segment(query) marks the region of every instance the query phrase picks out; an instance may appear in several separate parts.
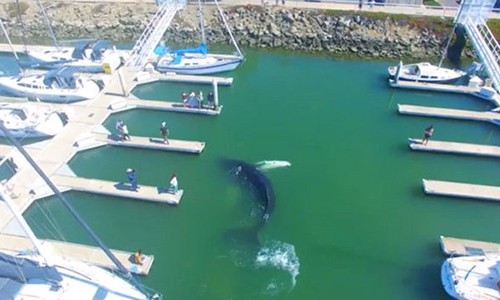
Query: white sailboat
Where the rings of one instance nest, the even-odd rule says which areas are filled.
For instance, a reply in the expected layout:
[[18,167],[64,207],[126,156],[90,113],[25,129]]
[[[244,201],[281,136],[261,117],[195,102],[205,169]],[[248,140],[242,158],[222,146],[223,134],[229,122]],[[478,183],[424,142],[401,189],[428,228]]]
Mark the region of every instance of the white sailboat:
[[465,299],[469,300],[482,299],[500,299],[500,256],[494,255],[486,255],[482,256],[468,256],[448,258],[442,265],[441,274],[442,284],[447,293],[455,299]]
[[97,96],[100,91],[98,84],[92,80],[84,78],[75,74],[77,69],[66,67],[61,69],[49,71],[43,74],[24,75],[20,74],[15,76],[4,76],[0,77],[0,87],[10,94],[19,97],[24,97],[37,100],[51,102],[67,103],[91,99]]
[[30,67],[52,69],[56,69],[69,66],[74,68],[81,72],[97,73],[104,72],[104,66],[106,65],[112,70],[117,69],[121,63],[121,55],[108,40],[93,39],[80,41],[72,48],[61,48],[52,27],[45,8],[40,0],[38,0],[41,12],[45,20],[54,45],[54,49],[45,51],[29,50],[26,51],[30,59]]
[[149,294],[136,278],[131,275],[102,242],[90,229],[43,172],[13,137],[8,134],[8,130],[0,123],[0,128],[36,171],[41,176],[70,212],[116,265],[125,277],[134,281],[135,285],[121,277],[108,271],[86,263],[53,255],[37,238],[9,196],[6,188],[0,186],[0,195],[19,223],[34,246],[35,251],[28,253],[18,253],[2,250],[0,252],[0,299],[7,299],[21,300],[30,299],[59,300],[90,299],[115,300],[124,299],[131,300],[162,299],[160,294]]
[[163,46],[158,46],[154,51],[159,57],[155,68],[160,72],[169,72],[181,74],[199,75],[204,74],[211,74],[229,71],[236,69],[244,60],[244,56],[238,46],[234,38],[223,13],[217,1],[215,3],[233,44],[237,51],[237,54],[216,54],[208,52],[207,44],[204,29],[204,23],[201,4],[201,0],[198,0],[199,13],[200,19],[200,27],[202,35],[202,44],[196,48],[192,48],[175,50],[171,50]]
[[[6,128],[14,137],[19,138],[47,137],[56,135],[58,133],[63,129],[66,121],[63,115],[52,109],[38,106],[34,103],[24,103],[20,104],[8,103],[0,103],[0,122],[2,122]],[[0,136],[5,136],[4,132],[0,130]]]
[[404,65],[401,61],[398,65],[388,67],[388,73],[390,81],[404,80],[409,81],[436,83],[452,83],[467,75],[467,73],[461,70],[457,69],[444,68],[442,65],[449,47],[451,41],[451,37],[455,31],[456,27],[458,23],[455,23],[450,36],[444,49],[438,65],[434,65],[428,62],[424,62]]

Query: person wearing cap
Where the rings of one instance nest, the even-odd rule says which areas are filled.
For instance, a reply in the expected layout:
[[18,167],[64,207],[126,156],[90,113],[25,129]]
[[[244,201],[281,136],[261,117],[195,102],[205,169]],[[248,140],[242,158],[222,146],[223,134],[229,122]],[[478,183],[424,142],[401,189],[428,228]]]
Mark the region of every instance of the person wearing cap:
[[138,188],[137,183],[136,173],[134,169],[129,168],[126,170],[127,176],[127,177],[131,185],[133,191],[137,191]]
[[160,130],[163,140],[164,143],[169,144],[168,139],[168,135],[169,131],[166,125],[166,122],[162,122],[161,125]]

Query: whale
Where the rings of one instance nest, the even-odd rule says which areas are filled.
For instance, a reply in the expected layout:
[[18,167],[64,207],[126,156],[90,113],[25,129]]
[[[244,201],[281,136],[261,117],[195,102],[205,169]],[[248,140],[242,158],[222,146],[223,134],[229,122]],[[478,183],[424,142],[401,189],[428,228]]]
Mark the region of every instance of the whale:
[[275,205],[275,195],[272,184],[268,177],[257,167],[253,164],[239,160],[229,159],[224,159],[223,162],[224,166],[228,169],[230,174],[236,178],[241,182],[252,186],[258,200],[260,200],[265,208],[262,216],[262,221],[267,222],[273,212]]
[[287,161],[273,160],[265,160],[263,161],[262,161],[255,163],[255,165],[259,170],[264,171],[271,169],[278,168],[287,167],[291,166],[291,163]]

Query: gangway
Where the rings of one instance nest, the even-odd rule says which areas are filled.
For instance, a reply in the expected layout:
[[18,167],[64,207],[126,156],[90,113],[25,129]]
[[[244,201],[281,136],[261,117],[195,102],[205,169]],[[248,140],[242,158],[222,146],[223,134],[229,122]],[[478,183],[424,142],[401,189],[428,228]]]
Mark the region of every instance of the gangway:
[[164,0],[162,1],[157,1],[159,4],[159,8],[157,12],[150,21],[132,49],[130,56],[126,64],[126,66],[141,70],[146,64],[150,56],[153,52],[155,48],[161,40],[166,30],[175,16],[176,12],[186,7],[186,0]]
[[455,23],[461,24],[464,27],[474,49],[481,60],[488,74],[492,81],[494,87],[498,90],[500,90],[500,68],[499,64],[500,56],[500,46],[490,30],[486,24],[490,14],[494,7],[496,0],[466,0],[461,3],[459,11],[455,19]]

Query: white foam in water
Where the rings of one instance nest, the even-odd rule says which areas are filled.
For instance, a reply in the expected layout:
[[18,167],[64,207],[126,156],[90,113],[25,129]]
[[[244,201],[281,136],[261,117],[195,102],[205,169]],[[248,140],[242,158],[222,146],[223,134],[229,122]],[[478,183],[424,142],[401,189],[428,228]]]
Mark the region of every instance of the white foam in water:
[[292,286],[295,286],[296,282],[296,278],[299,274],[300,264],[293,245],[278,241],[274,241],[265,244],[257,253],[256,262],[257,267],[273,267],[282,270],[287,271],[292,277]]

